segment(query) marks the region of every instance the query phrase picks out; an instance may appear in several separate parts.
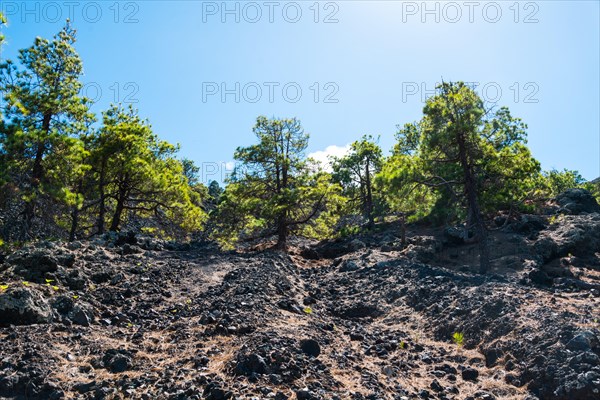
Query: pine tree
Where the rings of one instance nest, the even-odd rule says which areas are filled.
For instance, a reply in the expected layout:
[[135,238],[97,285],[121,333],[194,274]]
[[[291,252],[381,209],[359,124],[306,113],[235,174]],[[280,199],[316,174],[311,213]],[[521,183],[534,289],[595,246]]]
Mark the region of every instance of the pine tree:
[[312,174],[303,155],[308,144],[308,136],[297,119],[269,119],[260,115],[253,130],[258,140],[257,144],[246,147],[239,147],[236,151],[234,157],[239,163],[223,194],[215,217],[216,221],[215,235],[221,243],[230,244],[240,237],[262,231],[264,235],[273,233],[277,235],[277,248],[285,250],[290,232],[306,232],[313,235],[323,231],[323,221],[334,219],[333,215],[327,211],[327,205],[332,203],[338,193],[339,186],[332,184],[330,176],[323,174]]
[[101,234],[106,230],[117,231],[121,229],[123,222],[136,216],[142,218],[151,218],[160,225],[174,225],[188,231],[201,228],[206,216],[202,208],[202,190],[194,190],[194,182],[190,183],[182,162],[176,159],[177,147],[157,138],[148,122],[141,119],[134,107],[124,108],[120,105],[112,105],[103,115],[103,125],[97,132],[88,138],[89,161],[91,166],[89,179],[95,183],[87,196],[90,201],[89,206],[95,208],[96,222],[96,233]]
[[38,37],[31,47],[21,50],[19,54],[19,66],[9,60],[1,66],[0,87],[5,95],[6,105],[4,111],[5,117],[9,122],[0,133],[0,148],[5,182],[16,182],[16,189],[23,202],[21,214],[22,235],[29,238],[34,220],[38,216],[37,207],[42,198],[51,201],[67,199],[71,193],[62,178],[73,172],[71,166],[79,156],[80,144],[78,137],[88,128],[94,117],[89,113],[87,99],[80,97],[79,92],[82,85],[79,80],[83,70],[82,63],[73,46],[76,40],[76,33],[68,21],[66,25],[51,41]]
[[501,207],[510,206],[513,202],[527,198],[534,188],[540,169],[539,164],[531,155],[525,144],[526,126],[517,118],[513,118],[505,107],[495,112],[485,109],[483,102],[474,90],[463,83],[453,83],[444,83],[438,87],[439,93],[428,100],[424,108],[422,120],[414,124],[407,124],[399,130],[393,155],[387,160],[379,177],[387,186],[391,197],[401,198],[395,205],[405,207],[422,216],[425,212],[451,213],[456,220],[463,216],[462,209],[466,210],[466,221],[465,238],[472,227],[480,247],[480,272],[485,273],[489,265],[489,250],[483,212]]
[[367,219],[369,228],[373,228],[375,214],[374,177],[381,169],[383,158],[381,149],[377,144],[375,139],[371,136],[365,136],[360,140],[352,143],[348,154],[342,157],[334,158],[332,163],[333,175],[333,179],[341,184],[344,188],[345,195],[352,201],[360,203],[360,210]]

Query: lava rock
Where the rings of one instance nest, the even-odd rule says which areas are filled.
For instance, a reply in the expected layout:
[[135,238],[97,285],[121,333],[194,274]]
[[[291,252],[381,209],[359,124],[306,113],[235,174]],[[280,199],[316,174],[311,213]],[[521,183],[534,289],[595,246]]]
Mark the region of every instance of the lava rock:
[[600,351],[600,341],[598,337],[591,331],[583,331],[575,336],[566,344],[566,348],[572,351],[582,351],[584,352],[592,350],[593,351]]
[[435,379],[434,379],[430,385],[430,388],[436,392],[442,392],[444,389],[439,382]]
[[306,388],[302,389],[300,389],[295,392],[297,400],[318,400],[318,398],[313,392]]
[[80,305],[75,305],[72,311],[69,316],[72,322],[78,325],[85,326],[89,326],[94,321],[94,317],[92,312],[86,309]]
[[546,263],[554,259],[571,255],[579,257],[586,261],[592,266],[598,264],[598,259],[595,254],[600,246],[600,214],[589,214],[585,215],[568,215],[560,217],[560,223],[553,225],[546,230],[540,233],[540,237],[535,243],[533,247],[534,252]]
[[14,272],[29,281],[42,283],[46,273],[52,273],[57,271],[59,263],[57,257],[50,251],[46,249],[38,249],[34,250],[21,250],[16,252],[7,258],[8,263],[15,266]]
[[536,268],[529,272],[528,276],[532,283],[538,284],[541,285],[551,285],[554,281],[549,277],[547,273],[541,270]]
[[600,213],[600,206],[592,194],[586,190],[578,188],[572,188],[565,191],[557,196],[555,200],[560,207],[560,212],[568,214],[577,215],[583,213]]
[[465,229],[462,227],[449,227],[443,230],[443,238],[444,244],[452,246],[456,246],[461,245],[465,243]]
[[356,319],[372,317],[377,317],[382,315],[383,311],[376,306],[363,303],[359,303],[349,307],[339,308],[334,311],[334,315],[342,318],[351,319]]
[[518,220],[511,222],[508,226],[508,230],[515,233],[522,235],[526,235],[530,237],[534,237],[542,230],[547,229],[547,224],[544,217],[536,215],[522,215]]
[[37,292],[28,288],[17,288],[10,289],[0,294],[0,326],[17,325],[25,325],[41,323],[48,323],[52,321],[53,317],[51,308],[47,301]]
[[317,357],[320,355],[321,349],[319,344],[316,340],[310,339],[304,339],[306,340],[302,340],[300,344],[302,352],[312,357]]
[[106,351],[102,360],[105,367],[106,368],[113,373],[118,373],[123,372],[128,370],[132,367],[133,361],[132,353],[126,350],[116,349],[110,349]]
[[235,366],[234,371],[234,375],[240,375],[249,376],[253,374],[266,374],[268,371],[268,366],[263,357],[257,354],[252,354],[248,355],[239,355],[238,360]]
[[96,381],[92,381],[87,383],[80,382],[73,385],[73,389],[81,394],[84,394],[91,391],[96,389]]
[[463,380],[468,381],[477,381],[479,374],[479,373],[476,369],[469,367],[465,367],[467,368],[463,369],[461,375]]

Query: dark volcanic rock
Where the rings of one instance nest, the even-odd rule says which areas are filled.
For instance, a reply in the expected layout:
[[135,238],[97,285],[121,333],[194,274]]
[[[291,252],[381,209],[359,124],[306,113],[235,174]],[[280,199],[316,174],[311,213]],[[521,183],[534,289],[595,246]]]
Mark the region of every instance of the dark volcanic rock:
[[373,317],[377,317],[383,314],[383,311],[378,308],[377,306],[363,303],[360,303],[346,307],[337,308],[333,313],[341,318],[354,319],[366,318]]
[[132,366],[133,362],[133,358],[132,353],[126,350],[118,349],[110,349],[105,352],[102,361],[105,367],[106,368],[113,373],[118,373],[123,372],[129,370]]
[[38,249],[33,251],[27,250],[21,250],[8,257],[7,262],[15,266],[15,273],[27,280],[42,283],[46,273],[52,273],[57,271],[58,265],[58,261],[57,257],[47,250],[43,249]]
[[508,225],[508,229],[513,232],[524,235],[529,235],[536,234],[542,230],[547,228],[547,224],[544,217],[535,215],[521,215],[519,219],[513,222]]
[[295,392],[297,400],[319,400],[319,397],[308,389],[304,388],[305,389],[300,389]]
[[320,345],[319,344],[316,340],[310,339],[305,339],[300,342],[300,344],[302,352],[312,357],[318,357],[321,351]]
[[313,247],[307,247],[301,250],[301,255],[307,259],[317,259],[319,258],[334,259],[342,256],[365,248],[366,244],[360,239],[344,240],[338,239],[336,240],[326,240]]
[[91,307],[76,300],[71,297],[62,295],[64,296],[59,296],[52,301],[52,306],[62,315],[67,319],[78,325],[88,326],[95,320],[94,315]]
[[[523,227],[489,231],[499,253],[512,246],[510,254],[495,254],[523,260],[520,268],[483,276],[458,270],[477,261],[467,259],[471,243],[447,250],[455,259],[442,252],[441,231],[427,227],[419,237],[410,227],[405,246],[384,254],[381,243],[395,243],[398,235],[380,231],[360,236],[361,243],[344,240],[333,242],[343,257],[315,262],[297,257],[298,248],[291,244],[290,255],[271,251],[218,252],[206,246],[136,240],[137,244],[98,240],[70,245],[68,253],[61,245],[36,248],[56,262],[56,271],[42,273],[47,278],[54,279],[59,290],[35,283],[24,289],[21,276],[14,273],[17,264],[4,263],[3,282],[10,288],[0,293],[0,306],[18,288],[27,291],[23,303],[44,308],[42,314],[56,317],[47,325],[12,326],[0,328],[3,345],[0,360],[0,397],[23,399],[71,398],[224,399],[266,399],[397,400],[422,398],[453,399],[535,398],[557,400],[597,398],[600,388],[600,347],[596,308],[600,287],[593,270],[596,214],[562,216],[542,230],[542,220],[527,217]],[[540,281],[554,286],[531,285],[527,275],[534,268],[543,273]],[[452,341],[454,332],[463,332],[466,352],[458,351]],[[60,258],[69,253],[77,262],[77,268],[69,268]],[[550,273],[549,266],[573,270],[572,276]],[[437,267],[420,261],[438,262],[448,256],[449,263]],[[298,242],[322,257],[306,239]],[[552,254],[545,264],[539,256],[544,250]]]
[[541,270],[536,268],[529,272],[528,276],[533,283],[541,285],[551,285],[553,281],[552,278],[549,277],[547,273]]
[[600,213],[600,206],[592,194],[586,190],[578,188],[571,188],[573,189],[568,189],[564,192],[558,195],[555,200],[560,207],[560,212],[570,214],[577,215],[583,213]]
[[540,233],[539,239],[535,242],[533,251],[540,256],[544,263],[550,262],[554,259],[571,255],[577,256],[588,263],[592,266],[598,266],[598,259],[595,255],[600,247],[600,214],[574,215],[558,216],[559,223],[554,224],[547,229]]
[[16,325],[24,325],[42,323],[49,323],[52,319],[52,311],[48,303],[40,294],[33,290],[28,288],[17,288],[13,289],[9,289],[0,294],[0,326],[6,326],[11,324]]
[[466,235],[465,229],[462,227],[449,227],[443,230],[443,236],[444,244],[452,246],[461,245],[465,243],[465,239]]
[[234,373],[237,375],[244,375],[248,376],[254,374],[266,374],[268,371],[268,367],[263,357],[257,354],[251,354],[249,355],[240,355],[234,369]]
[[479,372],[475,369],[470,367],[466,367],[461,373],[463,380],[472,381],[476,381],[479,375]]
[[566,348],[572,351],[593,351],[600,354],[600,341],[598,337],[594,332],[590,331],[583,331],[574,337],[566,344]]

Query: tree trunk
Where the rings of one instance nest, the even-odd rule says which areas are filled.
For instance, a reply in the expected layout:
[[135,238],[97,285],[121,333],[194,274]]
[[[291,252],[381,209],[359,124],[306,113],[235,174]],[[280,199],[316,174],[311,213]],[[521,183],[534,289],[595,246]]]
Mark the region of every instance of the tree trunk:
[[[69,241],[71,242],[75,240],[76,238],[76,233],[78,228],[79,218],[79,209],[76,203],[72,208],[71,217],[72,221],[71,222],[71,227],[69,235]],[[81,193],[83,189],[83,180],[80,180],[78,184],[77,193]]]
[[[287,215],[287,211],[283,211],[278,217],[277,224],[278,235],[277,248],[285,251],[287,248],[288,224]],[[283,190],[287,189],[288,185],[288,164],[287,166],[288,155],[284,153],[285,159],[281,166],[281,180],[278,179],[278,194],[281,194]]]
[[78,226],[79,218],[79,211],[77,207],[78,206],[73,206],[72,215],[72,220],[71,227],[69,235],[69,241],[71,242],[75,240],[76,238],[76,234]]
[[97,234],[102,235],[105,230],[105,216],[106,212],[105,197],[105,176],[106,160],[104,157],[101,164],[100,176],[99,179],[99,209],[97,221]]
[[489,249],[487,241],[487,231],[480,212],[477,197],[477,187],[472,167],[468,159],[466,146],[467,146],[465,138],[463,134],[458,134],[457,139],[459,146],[459,157],[463,170],[465,181],[465,192],[468,203],[468,213],[472,220],[475,227],[475,233],[479,243],[480,262],[479,271],[480,274],[485,274],[489,268]]
[[[30,181],[32,193],[32,197],[26,201],[23,212],[25,235],[29,236],[35,215],[36,197],[36,193],[40,185],[43,178],[43,167],[42,163],[44,154],[46,150],[46,144],[43,140],[38,142]],[[50,130],[50,125],[52,114],[48,113],[43,115],[42,130],[46,137]]]
[[120,188],[118,193],[117,202],[110,227],[110,231],[118,231],[121,222],[122,214],[125,208],[125,204],[127,192],[125,188]]
[[278,234],[278,239],[276,247],[281,250],[286,250],[287,246],[287,240],[288,230],[286,218],[285,213],[278,217],[278,230],[277,228]]
[[369,166],[369,160],[367,160],[366,165],[365,171],[366,175],[366,209],[368,221],[368,225],[369,229],[372,229],[374,225],[373,206],[372,189],[371,184],[371,180]]

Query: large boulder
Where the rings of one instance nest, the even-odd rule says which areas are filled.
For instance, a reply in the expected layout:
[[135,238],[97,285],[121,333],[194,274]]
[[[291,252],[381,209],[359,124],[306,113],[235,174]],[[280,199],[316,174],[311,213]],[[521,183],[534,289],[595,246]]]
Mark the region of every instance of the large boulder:
[[600,248],[600,214],[588,214],[586,215],[569,215],[560,217],[559,223],[551,225],[549,228],[541,232],[539,237],[534,246],[534,252],[539,255],[545,264],[557,258],[572,255],[592,261],[596,259],[595,254]]
[[45,248],[37,248],[33,249],[25,249],[17,251],[8,257],[6,261],[10,264],[14,266],[14,272],[27,280],[35,282],[44,283],[44,279],[48,273],[52,273],[56,272],[59,266],[69,267],[73,266],[75,259],[74,255],[70,252],[63,249],[54,250]]
[[560,212],[565,214],[578,215],[584,213],[600,213],[600,206],[592,194],[586,190],[578,188],[571,189],[568,189],[557,196],[555,200],[560,208]]
[[94,320],[94,314],[92,309],[89,305],[85,304],[80,301],[75,301],[72,297],[66,296],[57,296],[52,302],[52,307],[63,317],[78,325],[89,326]]
[[408,257],[418,262],[428,263],[434,260],[437,253],[443,249],[443,243],[432,236],[414,236],[407,240],[408,244],[405,249],[404,254]]
[[547,228],[547,223],[544,217],[535,215],[521,215],[519,219],[510,223],[507,228],[512,232],[524,235],[535,235],[541,231]]
[[463,245],[468,237],[470,233],[464,229],[466,228],[459,226],[454,227],[448,227],[444,229],[443,234],[443,242],[445,245],[452,246]]
[[53,316],[51,308],[47,301],[38,293],[28,288],[17,288],[13,289],[9,289],[0,294],[0,326],[17,325],[26,325],[40,323],[47,323],[51,321]]

